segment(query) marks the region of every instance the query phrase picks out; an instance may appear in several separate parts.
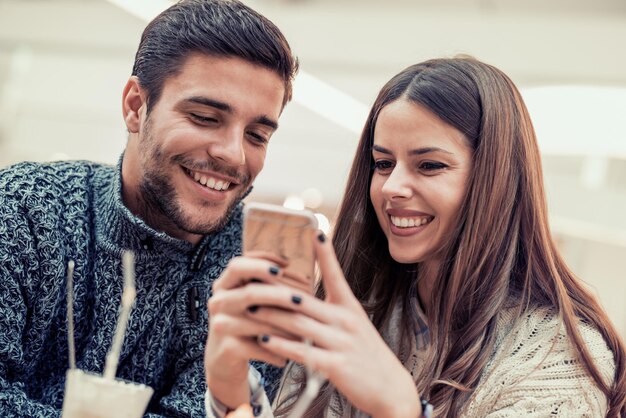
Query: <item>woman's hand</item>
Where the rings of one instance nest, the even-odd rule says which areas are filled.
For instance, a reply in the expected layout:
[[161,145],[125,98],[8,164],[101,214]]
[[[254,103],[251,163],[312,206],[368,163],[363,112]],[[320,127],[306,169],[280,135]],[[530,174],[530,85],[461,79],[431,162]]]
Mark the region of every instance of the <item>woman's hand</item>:
[[[316,251],[327,296],[324,302],[311,295],[283,286],[274,286],[274,291],[262,300],[257,299],[255,303],[262,306],[259,310],[245,314],[270,327],[282,329],[286,333],[300,336],[300,339],[286,338],[271,333],[265,334],[260,343],[268,351],[281,358],[285,357],[321,372],[343,393],[354,406],[374,417],[418,417],[421,412],[418,394],[411,376],[380,336],[346,282],[331,244],[325,240],[324,234],[316,238]],[[313,348],[302,342],[302,338],[313,341]]]
[[243,404],[234,411],[228,414],[225,418],[254,418],[252,407],[251,408],[250,404]]
[[210,324],[204,359],[207,385],[213,397],[233,409],[242,404],[249,403],[250,399],[249,385],[247,379],[250,359],[260,360],[281,367],[287,362],[285,357],[267,350],[256,342],[258,336],[267,334],[289,336],[282,331],[268,324],[264,324],[254,320],[248,315],[249,311],[256,309],[253,304],[255,299],[271,293],[273,286],[256,282],[275,283],[282,273],[282,266],[275,262],[253,257],[235,257],[229,264],[220,277],[213,283],[213,294],[208,303],[209,318]]

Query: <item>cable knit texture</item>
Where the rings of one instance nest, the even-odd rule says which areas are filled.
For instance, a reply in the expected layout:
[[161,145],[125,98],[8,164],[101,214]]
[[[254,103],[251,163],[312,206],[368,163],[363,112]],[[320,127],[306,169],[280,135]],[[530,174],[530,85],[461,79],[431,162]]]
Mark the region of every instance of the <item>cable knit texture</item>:
[[[66,298],[66,266],[70,259],[75,261],[74,286],[74,313],[77,368],[102,374],[106,354],[112,342],[122,288],[121,254],[126,248],[135,251],[137,298],[131,314],[121,354],[117,377],[148,385],[156,390],[145,417],[205,417],[203,352],[208,330],[208,316],[206,305],[212,281],[217,278],[232,257],[239,254],[241,235],[241,204],[235,211],[227,225],[221,230],[206,237],[196,246],[152,229],[123,205],[121,195],[120,164],[117,168],[86,162],[59,162],[48,164],[24,163],[0,171],[0,416],[5,417],[59,417],[63,399],[65,375],[68,365]],[[259,364],[254,364],[269,383],[276,381],[279,370]],[[197,314],[191,307],[197,303]]]
[[[597,418],[606,416],[607,404],[606,396],[586,373],[583,366],[577,358],[560,318],[551,309],[537,308],[530,311],[522,318],[515,318],[513,310],[505,310],[498,319],[496,344],[477,389],[457,416],[461,418]],[[605,381],[610,384],[614,379],[615,366],[613,354],[598,331],[590,325],[580,323],[579,330]],[[415,378],[425,366],[426,350],[414,344],[405,366]],[[325,418],[345,418],[349,416],[346,399],[335,391],[331,399],[331,405],[326,412]],[[391,326],[382,333],[384,338],[392,348],[397,348],[399,337],[396,326],[399,322],[400,307],[395,310],[390,322]],[[288,395],[289,391],[296,389],[290,376],[285,376],[278,402]],[[269,400],[264,398],[262,418],[272,418]],[[363,412],[355,411],[355,417],[368,417]]]
[[[515,417],[556,417],[569,418],[584,417],[593,418],[606,416],[607,399],[600,389],[586,373],[584,367],[576,356],[561,320],[548,309],[538,309],[526,315],[514,330],[511,326],[515,321],[511,311],[507,311],[500,317],[498,325],[501,331],[498,335],[495,352],[473,397],[468,403],[462,416],[467,418],[474,417],[502,418]],[[590,325],[580,322],[579,330],[606,383],[611,384],[614,379],[614,358],[600,334]]]

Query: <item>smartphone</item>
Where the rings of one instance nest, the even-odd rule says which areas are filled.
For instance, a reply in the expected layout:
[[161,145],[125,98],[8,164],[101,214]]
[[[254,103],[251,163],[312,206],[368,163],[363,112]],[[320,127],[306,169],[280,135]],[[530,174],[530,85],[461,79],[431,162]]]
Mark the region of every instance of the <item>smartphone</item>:
[[315,257],[311,231],[317,229],[317,220],[312,212],[308,210],[295,210],[276,205],[261,203],[248,203],[244,208],[243,243],[243,254],[260,256],[272,260],[281,265],[285,265],[280,279],[287,285],[312,293],[314,288]]

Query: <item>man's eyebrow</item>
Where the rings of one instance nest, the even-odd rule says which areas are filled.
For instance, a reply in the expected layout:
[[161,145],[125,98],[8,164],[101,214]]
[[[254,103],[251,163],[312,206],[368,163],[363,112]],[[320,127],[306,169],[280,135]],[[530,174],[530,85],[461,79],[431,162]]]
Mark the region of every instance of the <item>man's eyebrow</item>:
[[[409,155],[420,155],[429,153],[434,152],[442,152],[448,154],[452,154],[452,153],[444,149],[436,147],[424,147],[422,148],[414,149],[409,151]],[[392,154],[391,151],[383,147],[377,145],[373,145],[371,150],[386,154]]]
[[226,103],[216,100],[201,96],[194,96],[185,100],[188,102],[200,104],[206,106],[212,107],[225,112],[229,113],[233,113],[232,107]]
[[[229,104],[202,96],[194,96],[185,100],[188,102],[199,104],[205,106],[211,107],[225,112],[230,114],[234,113],[233,108]],[[254,123],[265,125],[269,127],[273,130],[276,130],[278,127],[278,122],[264,115],[255,119]]]
[[269,118],[270,117],[264,116],[259,116],[255,121],[255,123],[261,124],[265,125],[269,127],[273,130],[277,130],[278,126],[278,122]]

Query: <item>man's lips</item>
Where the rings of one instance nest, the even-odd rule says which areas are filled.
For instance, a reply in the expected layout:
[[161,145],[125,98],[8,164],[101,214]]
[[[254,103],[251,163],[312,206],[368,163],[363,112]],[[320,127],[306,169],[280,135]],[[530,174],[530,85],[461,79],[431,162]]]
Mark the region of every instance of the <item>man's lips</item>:
[[239,181],[231,178],[226,178],[217,174],[197,171],[182,167],[188,176],[199,184],[207,188],[214,190],[221,191],[225,191],[233,188],[239,185]]

